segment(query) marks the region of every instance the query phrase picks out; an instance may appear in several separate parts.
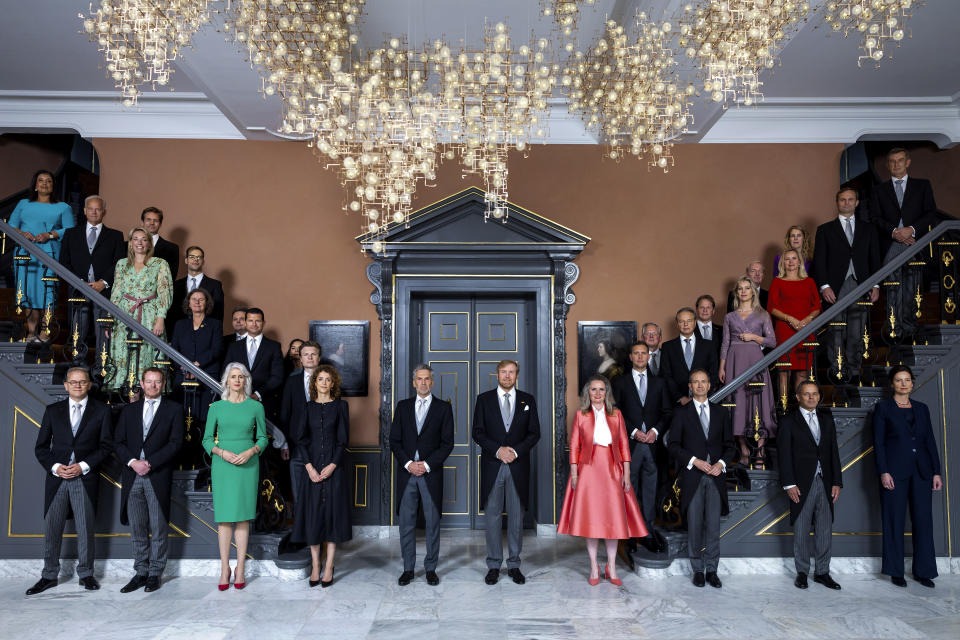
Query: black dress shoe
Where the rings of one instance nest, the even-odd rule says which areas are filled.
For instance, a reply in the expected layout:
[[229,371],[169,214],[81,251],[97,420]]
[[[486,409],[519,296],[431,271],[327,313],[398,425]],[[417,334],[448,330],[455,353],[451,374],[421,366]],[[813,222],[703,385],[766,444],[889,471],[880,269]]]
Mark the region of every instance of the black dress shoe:
[[145,592],[151,592],[155,591],[159,589],[161,585],[161,581],[160,576],[148,576],[145,587]]
[[831,589],[836,590],[840,590],[841,586],[837,582],[833,580],[829,573],[819,575],[814,575],[814,582],[821,584]]
[[429,585],[433,586],[437,586],[440,582],[438,574],[434,571],[426,571],[426,580]]
[[915,580],[923,586],[930,588],[935,588],[935,584],[932,579],[928,578],[920,578],[914,577]]
[[87,590],[100,590],[100,585],[94,576],[87,576],[79,579],[79,584],[83,586]]
[[398,586],[406,586],[410,584],[414,578],[414,571],[403,571],[398,580]]
[[695,572],[692,581],[694,586],[699,587],[705,587],[705,578],[703,572]]
[[706,582],[715,588],[722,588],[722,583],[719,578],[715,572],[706,572]]
[[520,585],[525,584],[525,578],[518,567],[512,569],[508,569],[508,576],[512,579],[514,583]]
[[137,574],[119,591],[122,593],[128,593],[137,590],[146,585],[148,580],[147,576]]
[[795,579],[794,584],[796,588],[803,589],[807,589],[808,585],[807,574],[800,572]]
[[665,553],[668,551],[669,547],[668,543],[665,537],[658,531],[654,531],[654,536],[656,537],[658,544],[658,553]]
[[24,593],[27,595],[35,595],[43,592],[57,585],[59,580],[55,579],[50,579],[42,578]]
[[489,569],[484,579],[485,583],[488,585],[494,585],[498,582],[500,573],[500,569]]
[[902,587],[906,587],[907,585],[906,580],[901,576],[891,576],[891,581],[895,586]]

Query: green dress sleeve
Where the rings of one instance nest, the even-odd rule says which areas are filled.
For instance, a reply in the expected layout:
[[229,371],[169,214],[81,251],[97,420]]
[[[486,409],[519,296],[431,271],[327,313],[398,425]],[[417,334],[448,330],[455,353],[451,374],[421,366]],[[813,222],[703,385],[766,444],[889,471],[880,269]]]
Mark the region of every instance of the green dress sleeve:
[[262,452],[266,449],[268,442],[265,423],[265,412],[262,404],[254,400],[249,400],[247,401],[255,403],[254,416],[256,424],[256,439],[255,444],[260,450]]
[[210,405],[207,416],[204,433],[202,440],[202,446],[208,455],[213,455],[212,450],[215,445],[214,441],[214,437],[218,416],[218,401]]
[[168,265],[166,261],[161,259],[157,259],[159,263],[158,268],[157,297],[156,303],[158,311],[157,316],[165,318],[171,306],[173,297],[173,283],[171,273]]

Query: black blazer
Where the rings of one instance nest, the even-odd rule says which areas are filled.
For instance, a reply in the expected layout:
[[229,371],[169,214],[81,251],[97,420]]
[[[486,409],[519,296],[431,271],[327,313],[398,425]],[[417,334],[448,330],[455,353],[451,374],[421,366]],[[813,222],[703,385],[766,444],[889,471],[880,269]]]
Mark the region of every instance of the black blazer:
[[435,396],[432,397],[421,432],[417,433],[415,412],[416,396],[398,402],[395,410],[390,433],[390,447],[398,463],[398,479],[395,509],[399,511],[400,501],[409,480],[412,476],[403,466],[414,458],[415,452],[419,452],[420,459],[430,467],[430,471],[424,477],[434,505],[437,507],[438,515],[442,514],[443,486],[443,464],[452,451],[454,444],[454,422],[451,404]]
[[875,186],[870,195],[869,212],[871,222],[877,226],[879,233],[881,256],[885,256],[893,240],[891,236],[902,218],[904,226],[913,226],[917,240],[937,223],[937,209],[934,199],[931,183],[926,179],[908,176],[902,206],[898,204],[892,178]]
[[909,479],[915,469],[925,481],[941,473],[938,449],[933,430],[929,409],[924,403],[911,399],[915,424],[910,425],[907,420],[907,412],[897,407],[894,398],[880,400],[875,407],[872,420],[874,432],[875,456],[878,474],[889,473],[896,481]]
[[[719,325],[715,323],[712,323],[711,340],[715,348],[718,364],[719,364],[722,341],[723,325]],[[694,332],[699,342],[702,338],[701,331],[699,323],[697,323]],[[761,297],[761,303],[764,304],[764,309],[766,309],[765,301],[769,298],[765,295]],[[763,294],[769,294],[765,289]]]
[[517,390],[514,415],[508,432],[505,427],[501,414],[498,399],[498,387],[477,396],[472,426],[472,438],[481,447],[480,474],[481,478],[480,503],[484,508],[502,463],[495,455],[501,446],[510,446],[516,451],[517,459],[509,465],[513,481],[523,507],[527,508],[529,500],[530,472],[530,451],[540,438],[540,426],[535,398],[531,394]]
[[98,468],[112,449],[112,425],[110,409],[106,405],[88,396],[87,402],[76,436],[71,433],[69,399],[56,402],[48,406],[43,415],[35,447],[35,456],[43,468],[45,477],[44,517],[63,479],[50,473],[54,464],[68,465],[73,452],[76,463],[85,462],[91,470],[81,477],[83,486],[95,509],[98,495]]
[[282,391],[279,418],[279,427],[289,439],[294,427],[301,419],[301,415],[308,402],[304,394],[303,377],[305,373],[303,369],[297,369],[286,378]]
[[[683,352],[682,336],[662,343],[661,348],[661,376],[666,381],[668,393],[672,402],[676,403],[680,398],[688,395],[690,369],[686,365]],[[692,369],[702,368],[708,372],[712,390],[719,389],[718,371],[719,365],[718,353],[713,343],[697,338],[695,343]]]
[[[663,438],[670,426],[670,417],[672,413],[672,406],[665,381],[650,374],[648,368],[646,403],[641,403],[638,390],[634,382],[632,370],[626,372],[612,381],[611,385],[616,406],[620,409],[625,421],[626,435],[630,437],[634,429],[639,429],[644,422],[648,429],[656,429],[658,433],[657,442],[663,442]],[[631,438],[632,449],[643,446],[652,447],[656,444],[646,444]]]
[[[817,408],[816,413],[820,429],[820,442],[818,446],[800,409],[793,409],[780,420],[777,438],[781,487],[796,485],[800,491],[800,503],[790,502],[790,525],[794,523],[812,489],[818,462],[821,468],[821,478],[827,496],[831,495],[831,486],[842,486],[842,479],[836,428],[832,414],[829,409]],[[833,501],[829,500],[831,514],[834,509]]]
[[[758,292],[761,305],[764,309],[766,309],[769,297],[769,290],[762,288],[758,288]],[[727,313],[734,311],[734,306],[735,291],[731,290],[728,294],[727,303]],[[698,332],[699,328],[694,330]],[[715,328],[718,325],[714,325]],[[721,327],[721,333],[722,331],[722,325]]]
[[818,288],[829,285],[835,294],[839,294],[840,288],[845,280],[849,264],[852,257],[858,282],[864,282],[883,265],[877,229],[870,222],[857,218],[854,223],[854,242],[852,246],[848,242],[840,221],[838,217],[817,227],[813,260],[813,276]]
[[154,247],[153,255],[164,260],[168,263],[173,281],[177,279],[181,261],[180,258],[180,246],[161,237],[159,237]]
[[157,408],[147,438],[143,440],[143,421],[144,399],[125,406],[120,414],[115,433],[116,453],[123,467],[121,497],[121,524],[128,525],[128,502],[130,491],[137,474],[127,463],[132,459],[139,459],[141,448],[152,469],[147,475],[166,520],[170,520],[171,489],[176,458],[184,439],[184,414],[180,403],[162,398]]
[[[283,370],[283,356],[280,343],[261,334],[261,339],[251,371],[253,390],[260,393],[263,400],[271,399],[277,393],[284,381]],[[239,362],[244,365],[248,366],[247,353],[247,338],[230,343],[224,358],[224,367],[231,362]]]
[[[691,457],[706,460],[709,453],[711,464],[723,460],[728,466],[732,464],[737,453],[736,447],[733,437],[732,420],[727,409],[716,403],[709,403],[710,411],[710,422],[709,437],[705,439],[695,403],[692,401],[674,411],[672,421],[668,449],[677,466],[681,493],[681,510],[684,515],[704,473],[694,466],[686,469]],[[721,497],[721,515],[727,515],[729,511],[725,474],[722,473],[714,478]]]
[[234,331],[222,337],[222,352],[225,356],[229,348],[234,342],[238,342],[237,335]]
[[[194,362],[200,362],[199,367],[216,379],[220,373],[221,366],[222,340],[222,327],[219,321],[214,318],[206,317],[198,329],[194,330],[192,317],[179,319],[174,326],[171,344],[175,349]],[[183,370],[178,367],[176,377],[179,383],[183,378]]]
[[[199,283],[198,287],[208,292],[212,298],[214,307],[209,316],[216,319],[222,324],[224,321],[224,294],[221,282],[204,274],[203,278]],[[184,277],[174,281],[173,288],[173,294],[172,313],[173,317],[177,317],[177,310],[182,311],[182,306],[187,294],[187,284],[188,278]],[[191,315],[185,313],[184,316]]]
[[[67,229],[63,235],[59,260],[61,264],[82,280],[86,281],[90,267],[93,266],[94,276],[97,281],[102,280],[112,285],[117,262],[127,255],[127,244],[121,231],[102,225],[93,252],[89,252],[86,239],[87,223]],[[110,289],[105,289],[100,293],[105,297],[110,297]]]

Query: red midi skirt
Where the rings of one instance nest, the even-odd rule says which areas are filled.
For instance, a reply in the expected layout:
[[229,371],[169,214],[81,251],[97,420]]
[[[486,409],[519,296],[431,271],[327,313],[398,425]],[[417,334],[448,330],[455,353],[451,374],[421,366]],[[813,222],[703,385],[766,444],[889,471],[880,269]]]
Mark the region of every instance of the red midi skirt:
[[579,480],[575,491],[568,480],[557,533],[590,538],[621,539],[645,537],[648,533],[634,491],[624,491],[622,483],[623,469],[621,464],[616,464],[610,447],[593,444],[593,455],[590,464],[578,465]]

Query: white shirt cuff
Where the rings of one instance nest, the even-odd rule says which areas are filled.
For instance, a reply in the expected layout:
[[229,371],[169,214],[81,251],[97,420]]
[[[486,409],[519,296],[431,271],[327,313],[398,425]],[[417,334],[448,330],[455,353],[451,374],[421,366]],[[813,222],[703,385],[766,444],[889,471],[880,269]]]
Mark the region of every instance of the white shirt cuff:
[[722,459],[719,461],[721,465],[724,472],[726,471],[726,464],[724,460]]
[[137,460],[136,458],[132,458],[128,461],[127,465],[128,467],[132,467],[132,463]]
[[428,464],[424,461],[423,463],[427,473],[429,473],[431,470]]
[[82,475],[86,475],[90,470],[89,464],[88,466],[84,461],[80,461],[78,464],[80,465],[82,471]]
[[650,428],[652,429],[648,429],[648,433],[653,433],[655,437],[655,439],[659,435],[657,430],[654,428]]
[[785,491],[797,486],[798,485],[793,484],[792,485],[784,486],[783,487],[783,488]]
[[828,284],[820,287],[820,291],[822,291],[827,288],[830,288],[830,285]]
[[518,455],[514,448],[512,447],[508,447],[512,453],[513,453],[515,457],[518,457]]
[[51,472],[54,476],[58,475],[57,471],[62,465],[59,463],[55,463],[51,468]]
[[639,430],[638,428],[634,428],[630,434],[631,439],[632,438],[635,438],[636,435]]
[[407,470],[409,473],[409,466],[414,462],[413,460],[409,460],[406,464],[405,462],[404,469]]
[[692,456],[690,459],[686,468],[689,470],[693,468],[696,457]]

